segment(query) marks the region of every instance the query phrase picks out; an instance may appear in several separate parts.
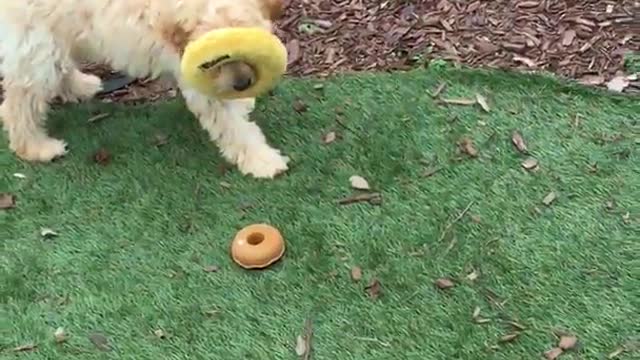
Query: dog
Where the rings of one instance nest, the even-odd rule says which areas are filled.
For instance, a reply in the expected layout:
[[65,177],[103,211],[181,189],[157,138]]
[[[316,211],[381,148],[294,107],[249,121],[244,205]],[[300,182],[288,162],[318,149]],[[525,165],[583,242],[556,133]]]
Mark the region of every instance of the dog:
[[[0,107],[0,116],[9,141],[9,147],[22,160],[37,162],[49,162],[67,154],[67,144],[62,140],[50,137],[44,127],[51,100],[58,98],[66,102],[77,102],[91,98],[102,90],[101,80],[96,76],[82,72],[78,65],[83,61],[105,63],[116,70],[138,78],[167,76],[173,79],[189,109],[216,144],[225,159],[238,167],[241,173],[259,178],[272,178],[288,169],[289,158],[269,145],[259,126],[248,119],[255,106],[255,99],[218,100],[204,96],[184,83],[180,75],[180,60],[187,43],[216,28],[247,26],[264,28],[273,32],[273,24],[283,13],[283,0],[2,0],[0,4],[0,75],[3,79],[4,100]],[[214,85],[221,89],[245,90],[253,84],[256,75],[250,65],[240,62],[232,62],[222,66],[211,75]]]

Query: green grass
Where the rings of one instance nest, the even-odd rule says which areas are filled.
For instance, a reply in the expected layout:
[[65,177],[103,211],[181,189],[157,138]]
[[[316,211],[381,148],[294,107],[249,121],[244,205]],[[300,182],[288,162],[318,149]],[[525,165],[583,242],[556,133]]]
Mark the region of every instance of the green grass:
[[[447,69],[343,77],[325,82],[322,91],[315,88],[318,80],[287,80],[272,97],[261,99],[255,115],[271,142],[293,158],[291,172],[271,182],[241,176],[236,169],[220,174],[221,157],[181,102],[130,107],[97,103],[59,108],[51,115],[50,131],[70,142],[73,151],[65,160],[44,166],[17,161],[6,149],[6,140],[0,141],[0,190],[17,194],[17,208],[0,212],[0,350],[2,359],[296,359],[293,346],[306,318],[313,318],[313,359],[535,359],[555,344],[554,328],[577,334],[581,347],[562,359],[600,359],[619,346],[639,341],[640,305],[640,104],[637,99],[608,96],[539,77]],[[243,271],[230,260],[228,248],[234,233],[246,224],[267,221],[280,228],[288,241],[284,260],[264,271]],[[364,204],[338,207],[336,200],[351,194],[348,178],[358,173],[383,194],[383,206]],[[477,91],[489,98],[492,108],[488,114],[473,106],[440,106],[428,95],[441,81],[448,84],[444,97],[472,97]],[[509,142],[513,129],[521,131],[541,169],[531,174],[520,167],[524,158]],[[473,138],[481,154],[474,159],[458,154],[456,143],[463,135]],[[87,338],[94,331],[108,336],[114,351],[101,353]],[[92,163],[91,154],[101,146],[109,149],[114,158],[107,167]],[[527,327],[512,343],[497,343],[500,337],[511,332],[510,319]],[[373,276],[381,280],[382,296],[373,301],[363,289]],[[434,289],[433,280],[452,276],[458,285],[448,291]],[[61,325],[70,337],[64,345],[55,345],[52,334]],[[329,145],[321,144],[322,134],[335,129],[342,138]],[[109,111],[111,117],[93,125],[85,122],[92,114]],[[38,233],[43,226],[57,230],[59,237],[45,241]],[[470,320],[476,306],[490,322],[479,326]],[[297,114],[291,105],[298,96],[308,104],[308,112]],[[11,348],[36,342],[38,351],[13,354]],[[365,273],[361,282],[352,282],[349,269],[357,264]],[[153,147],[155,134],[171,134],[165,146]],[[541,201],[552,190],[559,196],[549,207]],[[443,168],[431,177],[421,176],[431,165]],[[452,224],[453,219],[471,202],[470,212]],[[219,273],[205,273],[202,266],[220,265]],[[341,121],[351,132],[336,123],[336,107],[342,107]],[[155,329],[164,329],[168,339],[155,338]],[[473,282],[465,278],[474,269],[481,275]],[[626,352],[620,358],[638,358],[638,352]],[[13,177],[16,172],[26,174],[26,180]],[[203,313],[209,310],[220,311],[215,317]]]

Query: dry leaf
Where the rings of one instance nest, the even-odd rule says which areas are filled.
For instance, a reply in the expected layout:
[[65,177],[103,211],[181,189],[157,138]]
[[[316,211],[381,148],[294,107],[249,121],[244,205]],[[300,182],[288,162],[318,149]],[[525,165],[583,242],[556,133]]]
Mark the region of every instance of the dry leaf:
[[158,133],[159,134],[155,134],[153,140],[153,145],[157,147],[160,147],[167,144],[168,142],[169,137],[166,135]]
[[63,327],[58,327],[54,332],[54,338],[56,343],[62,343],[66,341],[67,339],[67,337]]
[[12,349],[15,352],[23,352],[32,351],[36,349],[37,347],[38,346],[32,343],[28,343],[30,344],[26,344],[18,346]]
[[467,279],[471,281],[475,281],[479,276],[479,273],[475,270],[474,270],[466,276]]
[[298,99],[294,101],[293,105],[293,109],[297,112],[299,113],[306,112],[308,108],[307,106],[302,100]]
[[578,340],[576,336],[572,335],[562,335],[560,339],[558,345],[558,347],[564,350],[569,350],[575,348],[576,345]]
[[306,354],[307,350],[307,343],[303,336],[302,335],[298,335],[296,340],[296,344],[295,351],[298,356],[303,356]]
[[16,203],[16,199],[15,195],[8,193],[0,193],[0,210],[3,209],[10,209],[14,208]]
[[625,348],[623,347],[619,347],[607,355],[607,359],[612,359],[616,358],[624,352],[625,352]]
[[549,350],[544,353],[545,359],[549,360],[553,360],[557,359],[561,354],[562,356],[563,350],[560,348],[556,347]]
[[476,307],[474,310],[474,312],[472,314],[472,318],[474,318],[474,319],[479,317],[481,311],[480,307]]
[[375,300],[376,299],[380,296],[382,290],[381,285],[381,284],[377,278],[372,278],[369,284],[365,289],[371,298]]
[[515,55],[514,55],[513,59],[514,61],[522,63],[529,67],[536,67],[537,65],[534,61],[526,57]]
[[59,234],[53,230],[49,228],[42,228],[40,232],[40,233],[43,238],[48,238],[57,237]]
[[100,333],[91,333],[88,337],[91,342],[95,347],[101,351],[111,351],[111,346],[109,345],[109,341],[107,337],[104,335]]
[[361,280],[362,276],[362,271],[360,267],[356,266],[353,266],[351,270],[351,276],[352,280],[357,281]]
[[507,323],[518,330],[524,331],[526,328],[525,326],[514,321],[511,321]]
[[455,286],[454,282],[451,279],[447,278],[440,278],[435,281],[435,285],[440,289],[443,290],[449,289]]
[[437,167],[430,167],[425,170],[423,174],[423,177],[430,177],[434,175],[442,169],[443,168]]
[[556,193],[552,191],[544,197],[542,201],[544,205],[548,206],[552,204],[555,200],[557,197]]
[[476,94],[476,100],[477,102],[485,112],[489,112],[490,110],[490,108],[485,97],[484,96],[480,94]]
[[539,163],[537,159],[533,158],[528,158],[521,163],[521,164],[524,169],[529,170],[533,170],[537,168]]
[[204,271],[208,273],[218,272],[219,271],[219,267],[216,265],[208,265],[203,268]]
[[526,144],[522,136],[518,130],[512,132],[512,137],[511,137],[513,145],[514,145],[519,152],[523,153],[527,153],[528,149]]
[[520,334],[519,332],[515,332],[515,333],[508,334],[503,336],[499,339],[499,342],[503,343],[508,342],[510,342],[514,340],[518,337],[520,336]]
[[27,176],[21,173],[14,173],[13,176],[17,178],[23,179],[27,178],[25,177]]
[[630,82],[627,78],[626,76],[616,76],[607,83],[607,87],[610,91],[619,92],[623,92],[625,88],[629,86]]
[[161,339],[165,339],[166,338],[166,334],[162,329],[158,329],[154,331],[154,335],[159,338]]
[[491,320],[490,319],[477,317],[478,318],[474,318],[474,322],[477,324],[485,324],[491,322]]
[[357,175],[352,175],[349,180],[351,184],[351,185],[354,189],[363,190],[369,190],[370,188],[369,184],[368,184],[367,180],[362,177]]
[[481,217],[479,215],[473,214],[471,215],[470,216],[470,217],[472,221],[473,222],[477,224],[479,224],[483,221],[481,221]]
[[327,133],[323,136],[323,141],[325,144],[329,144],[335,141],[337,137],[336,133],[332,131]]
[[94,154],[93,158],[96,163],[103,166],[109,164],[111,160],[111,155],[106,149],[102,148],[101,148]]
[[468,106],[476,104],[477,100],[473,99],[441,99],[440,101],[446,104]]
[[478,151],[473,142],[470,138],[466,137],[462,139],[461,139],[459,143],[459,148],[460,146],[461,151],[472,157],[474,157],[478,156],[479,151]]
[[100,113],[102,114],[98,114],[91,117],[86,121],[89,123],[94,123],[104,119],[110,116],[110,114],[106,113]]
[[595,86],[603,84],[605,82],[605,78],[601,75],[586,75],[582,77],[578,80],[579,84],[590,86]]

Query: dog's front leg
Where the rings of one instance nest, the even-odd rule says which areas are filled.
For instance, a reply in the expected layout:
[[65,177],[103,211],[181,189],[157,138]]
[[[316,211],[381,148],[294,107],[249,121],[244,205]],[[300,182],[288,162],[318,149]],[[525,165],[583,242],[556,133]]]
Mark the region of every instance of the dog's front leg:
[[183,90],[183,95],[189,108],[199,120],[200,124],[209,134],[212,140],[216,143],[225,159],[236,165],[243,174],[249,174],[259,178],[272,178],[287,170],[288,157],[281,155],[280,151],[269,146],[265,137],[258,125],[253,122],[249,121],[249,116],[254,107],[255,99],[249,99],[222,101],[218,101],[204,97],[198,93],[190,90]]

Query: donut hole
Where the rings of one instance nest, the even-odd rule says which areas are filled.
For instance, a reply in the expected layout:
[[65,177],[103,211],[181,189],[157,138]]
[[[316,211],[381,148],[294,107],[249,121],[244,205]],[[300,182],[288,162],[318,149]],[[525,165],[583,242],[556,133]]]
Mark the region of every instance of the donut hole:
[[253,245],[258,245],[264,241],[266,239],[265,238],[264,234],[260,233],[253,233],[249,235],[247,239],[248,244]]

